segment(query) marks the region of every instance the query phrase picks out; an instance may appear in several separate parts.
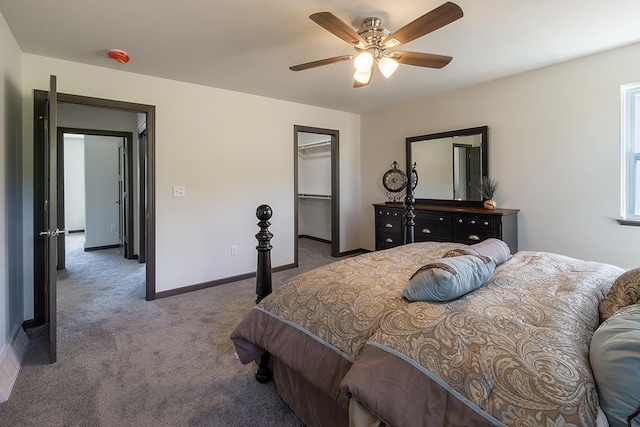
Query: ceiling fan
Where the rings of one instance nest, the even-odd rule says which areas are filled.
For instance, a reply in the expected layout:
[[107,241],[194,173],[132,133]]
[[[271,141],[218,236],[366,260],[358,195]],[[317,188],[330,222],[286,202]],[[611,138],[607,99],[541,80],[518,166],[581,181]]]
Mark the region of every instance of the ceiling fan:
[[354,80],[354,87],[362,87],[369,84],[376,64],[383,75],[387,78],[392,75],[400,64],[432,68],[441,68],[445,66],[451,61],[453,57],[426,53],[403,51],[386,51],[391,50],[434,31],[462,17],[463,13],[461,8],[453,2],[447,2],[411,22],[393,33],[382,26],[380,18],[372,17],[364,19],[360,29],[356,31],[330,12],[321,12],[312,14],[309,18],[333,34],[352,45],[357,53],[353,55],[345,55],[313,61],[289,67],[293,71],[300,71],[308,69],[354,59],[355,72],[353,76]]

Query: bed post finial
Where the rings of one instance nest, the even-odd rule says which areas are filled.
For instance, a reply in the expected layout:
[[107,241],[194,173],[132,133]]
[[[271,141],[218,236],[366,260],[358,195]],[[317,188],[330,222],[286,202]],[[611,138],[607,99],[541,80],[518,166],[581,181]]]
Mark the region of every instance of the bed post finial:
[[261,221],[257,224],[261,229],[255,236],[258,241],[258,245],[256,248],[258,252],[257,270],[256,277],[256,304],[272,292],[271,261],[270,252],[272,248],[270,241],[274,234],[269,232],[268,227],[272,224],[268,221],[272,216],[272,211],[271,207],[265,204],[258,207],[256,211],[256,217]]

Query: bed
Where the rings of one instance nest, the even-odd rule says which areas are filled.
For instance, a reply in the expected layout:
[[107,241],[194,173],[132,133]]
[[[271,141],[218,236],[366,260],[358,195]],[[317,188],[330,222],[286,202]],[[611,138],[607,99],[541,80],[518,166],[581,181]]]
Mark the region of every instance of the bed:
[[231,336],[241,363],[257,362],[267,354],[278,392],[306,425],[470,426],[474,425],[545,426],[583,426],[608,425],[599,405],[598,391],[589,360],[590,340],[600,324],[599,305],[623,270],[608,264],[583,261],[552,253],[521,251],[494,266],[489,278],[473,291],[448,301],[407,301],[402,292],[421,267],[442,261],[446,256],[466,248],[463,244],[422,242],[344,259],[295,277],[260,302],[237,326]]

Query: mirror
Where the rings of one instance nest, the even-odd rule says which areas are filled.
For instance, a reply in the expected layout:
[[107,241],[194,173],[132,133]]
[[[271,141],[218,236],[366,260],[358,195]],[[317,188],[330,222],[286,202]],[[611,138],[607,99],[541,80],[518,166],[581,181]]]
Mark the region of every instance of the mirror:
[[419,178],[413,194],[417,203],[446,204],[459,204],[463,206],[482,206],[482,196],[480,190],[482,176],[488,176],[488,126],[472,128],[406,138],[406,145],[407,165],[416,164],[416,171]]

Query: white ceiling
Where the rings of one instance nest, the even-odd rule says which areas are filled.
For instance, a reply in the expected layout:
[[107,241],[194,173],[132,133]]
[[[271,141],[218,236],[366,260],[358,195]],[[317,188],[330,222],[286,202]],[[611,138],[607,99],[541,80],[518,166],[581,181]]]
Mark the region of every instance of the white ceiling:
[[[355,52],[351,46],[308,19],[314,12],[329,11],[356,29],[367,16],[378,16],[392,32],[441,4],[445,0],[365,0],[110,0],[106,1],[70,0],[59,1],[27,0],[0,0],[0,9],[23,52],[254,94],[340,110],[360,113],[424,96],[506,76],[640,41],[640,0],[454,0],[464,11],[463,18],[402,47],[407,50],[454,56],[449,66],[439,70],[402,65],[388,81],[377,72],[369,86],[353,90],[351,61],[298,72],[289,71],[288,66]],[[123,49],[131,55],[131,61],[124,66],[106,57],[109,48]]]

